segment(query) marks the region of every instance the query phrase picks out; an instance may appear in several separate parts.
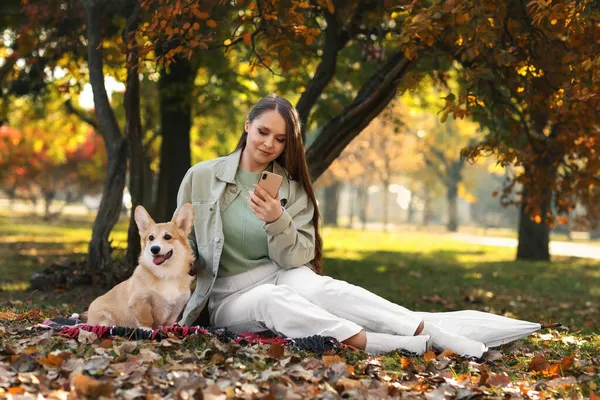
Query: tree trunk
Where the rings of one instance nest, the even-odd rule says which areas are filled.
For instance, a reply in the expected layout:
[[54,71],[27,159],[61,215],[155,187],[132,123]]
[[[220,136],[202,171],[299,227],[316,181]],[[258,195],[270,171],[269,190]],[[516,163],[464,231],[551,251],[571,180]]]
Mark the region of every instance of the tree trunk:
[[301,125],[303,142],[306,142],[306,128],[309,115],[314,105],[324,90],[335,74],[338,54],[341,49],[348,43],[349,36],[342,34],[339,22],[334,14],[325,13],[327,25],[325,32],[325,40],[322,58],[313,76],[306,86],[304,91],[301,96],[296,105]]
[[369,79],[361,88],[353,102],[340,113],[326,124],[320,134],[309,148],[306,153],[311,178],[314,182],[341,153],[351,140],[359,134],[374,118],[378,116],[394,97],[403,77],[415,60],[411,61],[405,59],[402,53],[396,53],[391,55],[385,64],[375,73]]
[[415,196],[413,192],[411,192],[407,212],[407,216],[406,221],[408,224],[412,224],[414,220],[415,208]]
[[368,209],[369,201],[368,188],[364,185],[360,185],[358,189],[358,201],[360,209],[359,216],[362,223],[362,229],[364,230],[366,229]]
[[44,204],[44,219],[48,220],[50,217],[51,213],[50,209],[53,202],[56,196],[56,191],[52,190],[48,190],[50,191],[45,191],[43,192]]
[[423,195],[424,205],[423,213],[422,226],[424,227],[428,226],[431,221],[432,217],[432,211],[431,207],[432,197],[431,197],[429,188],[425,187],[424,190],[424,197]]
[[102,198],[100,204],[92,229],[92,238],[89,244],[88,265],[94,282],[99,282],[109,285],[114,284],[112,276],[108,276],[105,272],[110,263],[112,250],[108,238],[114,226],[117,222],[119,218],[122,205],[123,193],[125,186],[128,152],[128,147],[126,141],[122,138],[112,143],[113,149],[108,157],[107,174],[104,185]]
[[324,191],[325,199],[325,204],[323,216],[324,224],[328,225],[337,226],[339,199],[341,185],[339,181],[334,181],[331,186],[326,187]]
[[[148,205],[143,203],[145,182],[144,177],[145,161],[146,155],[144,150],[140,103],[140,85],[139,74],[137,65],[138,53],[135,47],[127,50],[128,60],[133,60],[133,64],[128,65],[127,74],[127,82],[124,102],[126,118],[125,134],[129,143],[129,190],[131,197],[132,209],[131,207],[127,244],[127,264],[132,267],[136,267],[141,249],[141,244],[138,227],[135,218],[135,210],[138,205]],[[134,12],[128,19],[124,34],[125,44],[129,42],[129,34],[135,31],[140,13]]]
[[105,142],[107,157],[107,171],[102,198],[92,230],[92,238],[89,244],[88,261],[88,267],[95,282],[106,282],[107,277],[110,285],[112,278],[106,272],[106,268],[111,260],[111,248],[108,237],[119,217],[120,213],[125,182],[127,162],[127,144],[122,135],[113,111],[110,105],[104,82],[102,41],[100,24],[104,3],[99,4],[93,0],[82,0],[82,4],[85,11],[85,19],[87,42],[87,57],[90,80],[92,88],[96,113],[100,130]]
[[458,228],[458,209],[457,205],[458,195],[458,182],[452,181],[447,187],[447,210],[448,214],[447,229],[450,232],[457,232]]
[[389,215],[389,189],[390,183],[386,180],[383,185],[383,229],[386,233],[388,231]]
[[[519,226],[518,240],[517,259],[522,260],[550,261],[549,247],[550,227],[545,221],[538,223],[532,220],[530,214],[526,211],[524,203],[521,207]],[[544,205],[542,210],[546,210],[548,205]]]
[[350,195],[349,216],[349,220],[347,226],[347,228],[352,228],[354,220],[355,214],[358,198],[358,193],[357,189],[354,185],[350,185]]
[[590,239],[591,240],[595,240],[600,239],[600,222],[596,222],[599,224],[592,230],[591,230],[589,235]]
[[[539,180],[548,181],[555,179],[556,171],[552,165],[552,161],[546,157],[541,156],[538,160],[538,165],[534,166],[545,173],[536,179],[529,175],[529,182],[534,182],[536,186],[532,188],[525,186],[522,193],[522,204],[520,213],[517,254],[517,260],[550,261],[549,245],[550,239],[550,227],[548,223],[547,216],[551,206],[551,193],[548,191],[542,198],[542,202],[539,206],[540,215],[539,222],[534,221],[526,208],[526,204],[530,203],[528,196],[528,192],[537,193],[536,190],[542,190],[549,187]],[[525,174],[528,175],[528,168],[525,166]]]
[[160,154],[160,167],[155,214],[155,220],[162,222],[170,220],[177,206],[177,195],[180,184],[191,164],[190,134],[191,122],[191,96],[194,79],[194,71],[189,60],[180,58],[178,61],[170,65],[170,71],[163,70],[160,77],[159,86],[162,140]]

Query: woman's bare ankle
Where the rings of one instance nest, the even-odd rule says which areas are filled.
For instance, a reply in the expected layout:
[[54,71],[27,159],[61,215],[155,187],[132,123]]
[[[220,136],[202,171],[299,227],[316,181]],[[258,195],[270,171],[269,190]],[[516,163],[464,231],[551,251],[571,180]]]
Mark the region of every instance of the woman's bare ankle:
[[418,327],[414,334],[414,336],[416,336],[422,333],[422,332],[424,328],[424,322],[422,321]]
[[366,348],[366,333],[363,329],[360,332],[353,336],[343,341],[342,343],[349,345],[358,349],[363,350]]

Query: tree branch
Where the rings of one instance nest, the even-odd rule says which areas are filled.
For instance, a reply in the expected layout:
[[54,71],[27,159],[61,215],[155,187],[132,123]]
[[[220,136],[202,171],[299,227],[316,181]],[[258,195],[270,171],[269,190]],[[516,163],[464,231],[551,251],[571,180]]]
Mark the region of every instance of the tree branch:
[[64,103],[68,113],[76,116],[84,122],[86,123],[96,130],[100,129],[98,128],[98,122],[87,113],[82,110],[75,107],[72,103],[71,99],[67,99]]
[[388,104],[395,96],[402,77],[414,62],[404,58],[402,53],[398,52],[391,55],[387,62],[374,74],[370,78],[362,87],[352,103],[343,109],[341,113],[331,120],[323,128],[316,140],[307,150],[307,160],[312,181],[316,180],[341,153],[348,143],[362,131]]

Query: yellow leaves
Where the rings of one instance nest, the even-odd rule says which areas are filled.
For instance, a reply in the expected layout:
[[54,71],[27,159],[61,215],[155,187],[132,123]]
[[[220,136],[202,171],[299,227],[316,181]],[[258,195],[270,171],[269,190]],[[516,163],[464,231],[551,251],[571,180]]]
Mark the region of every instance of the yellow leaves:
[[232,43],[231,39],[227,39],[225,40],[224,40],[223,44],[226,46],[230,46]]

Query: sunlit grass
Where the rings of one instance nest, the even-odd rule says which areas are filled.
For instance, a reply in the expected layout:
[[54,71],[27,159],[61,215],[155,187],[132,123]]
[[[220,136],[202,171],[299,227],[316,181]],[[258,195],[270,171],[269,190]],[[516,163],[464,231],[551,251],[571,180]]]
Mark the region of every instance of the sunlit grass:
[[[500,247],[489,247],[461,242],[444,233],[411,232],[383,232],[325,228],[323,232],[326,274],[364,287],[390,300],[415,310],[434,311],[465,309],[478,309],[540,322],[561,322],[575,329],[598,329],[600,317],[596,304],[600,304],[600,262],[573,258],[557,258],[551,263],[514,261],[514,250]],[[66,221],[44,221],[40,218],[0,216],[0,273],[3,277],[0,284],[0,290],[7,294],[28,288],[31,275],[57,261],[85,259],[93,221],[90,217],[72,218]],[[116,254],[122,254],[126,244],[127,220],[123,219],[116,227],[111,237],[113,245],[120,248]]]
[[392,233],[326,228],[323,232],[327,274],[364,287],[392,301],[413,309],[428,311],[438,311],[464,309],[477,309],[540,322],[560,322],[576,329],[591,329],[600,327],[598,320],[599,314],[596,304],[600,304],[600,261],[562,257],[555,257],[553,263],[515,261],[515,249],[470,244],[455,240],[448,235],[437,233],[413,232],[398,232]]

